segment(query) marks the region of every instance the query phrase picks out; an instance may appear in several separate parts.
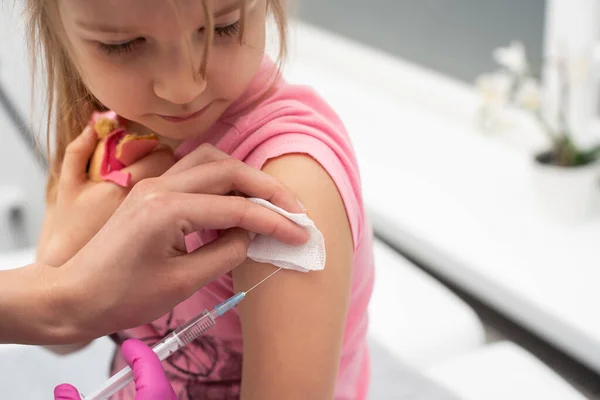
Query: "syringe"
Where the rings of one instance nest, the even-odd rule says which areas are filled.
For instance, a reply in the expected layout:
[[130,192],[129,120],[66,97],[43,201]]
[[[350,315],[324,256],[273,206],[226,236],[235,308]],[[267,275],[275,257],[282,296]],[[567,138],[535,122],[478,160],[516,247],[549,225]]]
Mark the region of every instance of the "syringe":
[[[240,301],[244,299],[247,293],[254,289],[281,269],[279,268],[247,291],[238,293],[218,305],[211,311],[206,310],[177,329],[155,345],[152,349],[158,356],[162,362],[177,351],[186,346],[205,333],[205,332],[216,324],[216,318],[223,315],[237,305]],[[134,377],[131,367],[126,367],[114,375],[105,383],[103,387],[92,394],[87,396],[82,396],[82,400],[105,400],[109,398],[128,384],[133,381]]]

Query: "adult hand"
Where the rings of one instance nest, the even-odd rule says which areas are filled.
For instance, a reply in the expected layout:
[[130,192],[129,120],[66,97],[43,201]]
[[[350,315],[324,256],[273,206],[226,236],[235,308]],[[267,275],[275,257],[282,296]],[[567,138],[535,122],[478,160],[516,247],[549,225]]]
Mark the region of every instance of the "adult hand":
[[[76,254],[58,269],[42,261],[26,267],[0,272],[0,343],[14,343],[48,345],[79,343],[153,321],[163,315],[213,279],[232,270],[243,262],[253,233],[266,234],[291,245],[304,244],[308,239],[308,233],[284,217],[233,193],[266,199],[291,212],[305,211],[288,188],[267,174],[247,166],[210,146],[201,146],[158,177],[145,179],[137,184],[99,232]],[[191,253],[186,252],[185,235],[205,229],[223,230],[221,237]],[[75,240],[78,232],[74,231],[63,240]],[[79,177],[85,179],[83,161]]]
[[[122,344],[121,351],[126,362],[133,370],[136,392],[135,400],[176,400],[177,397],[170,384],[165,374],[160,361],[156,354],[146,345],[142,342],[136,339],[129,339]],[[64,384],[56,387],[54,391],[54,400],[81,400],[81,396],[76,388],[69,384]]]
[[[210,146],[201,146],[159,177],[146,179],[137,183],[115,213],[89,243],[62,267],[47,271],[56,310],[62,310],[61,318],[70,318],[58,334],[58,343],[75,343],[147,323],[163,315],[203,286],[219,276],[232,270],[245,260],[250,240],[249,232],[269,235],[294,246],[308,241],[307,232],[283,216],[251,202],[243,197],[228,195],[234,192],[265,199],[292,212],[304,212],[293,193],[277,180],[232,158]],[[185,244],[185,235],[205,229],[223,230],[221,237],[188,255]]]

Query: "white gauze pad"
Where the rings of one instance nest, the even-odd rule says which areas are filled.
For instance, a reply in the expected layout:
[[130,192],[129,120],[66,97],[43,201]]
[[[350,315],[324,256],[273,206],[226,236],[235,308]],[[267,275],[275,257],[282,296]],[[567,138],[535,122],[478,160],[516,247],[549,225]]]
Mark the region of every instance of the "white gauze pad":
[[324,239],[323,235],[317,228],[312,220],[305,214],[300,214],[290,213],[263,199],[253,198],[248,199],[257,204],[267,208],[287,218],[297,224],[305,228],[309,233],[309,241],[303,245],[297,246],[288,245],[266,235],[257,235],[249,246],[248,253],[248,257],[256,262],[272,264],[281,268],[305,272],[323,270],[326,262],[326,255]]

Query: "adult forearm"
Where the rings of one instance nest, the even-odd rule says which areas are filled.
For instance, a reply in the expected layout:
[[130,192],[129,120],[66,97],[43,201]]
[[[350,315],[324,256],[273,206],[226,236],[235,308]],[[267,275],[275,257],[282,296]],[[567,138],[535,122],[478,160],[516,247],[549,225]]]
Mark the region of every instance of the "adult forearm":
[[40,264],[33,264],[25,267],[11,270],[0,271],[0,343],[39,344],[57,344],[70,343],[77,339],[77,332],[73,310],[74,299],[69,297],[73,294],[66,286],[67,282],[60,277],[60,269],[50,267]]

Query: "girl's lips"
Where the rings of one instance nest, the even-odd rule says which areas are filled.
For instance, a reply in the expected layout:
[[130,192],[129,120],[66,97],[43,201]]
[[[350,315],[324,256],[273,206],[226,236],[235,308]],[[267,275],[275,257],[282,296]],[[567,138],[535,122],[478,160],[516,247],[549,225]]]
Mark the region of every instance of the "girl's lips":
[[208,105],[197,111],[195,112],[190,114],[177,116],[171,116],[156,114],[160,117],[167,121],[172,122],[183,122],[191,120],[196,118],[200,116],[208,109],[209,105]]

